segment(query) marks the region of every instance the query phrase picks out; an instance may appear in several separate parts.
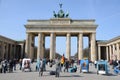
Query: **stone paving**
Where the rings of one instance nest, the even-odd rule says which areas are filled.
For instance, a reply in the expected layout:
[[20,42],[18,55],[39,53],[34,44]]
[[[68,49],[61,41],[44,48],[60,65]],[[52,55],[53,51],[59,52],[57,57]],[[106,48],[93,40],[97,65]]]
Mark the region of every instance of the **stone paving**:
[[58,78],[55,77],[55,75],[49,75],[49,73],[51,70],[55,70],[55,66],[54,65],[51,69],[49,66],[45,66],[47,67],[47,71],[45,72],[44,73],[42,77],[39,77],[38,72],[35,71],[35,63],[33,63],[32,66],[32,72],[23,72],[18,69],[19,66],[17,66],[17,70],[12,73],[4,73],[6,74],[2,73],[2,75],[0,72],[0,80],[120,80],[120,75],[115,75],[113,72],[112,68],[110,66],[110,73],[107,75],[97,75],[96,72],[96,68],[95,70],[94,66],[90,66],[90,72],[88,73],[79,73],[79,68],[78,66],[78,71],[75,73],[62,72],[60,73],[60,77]]

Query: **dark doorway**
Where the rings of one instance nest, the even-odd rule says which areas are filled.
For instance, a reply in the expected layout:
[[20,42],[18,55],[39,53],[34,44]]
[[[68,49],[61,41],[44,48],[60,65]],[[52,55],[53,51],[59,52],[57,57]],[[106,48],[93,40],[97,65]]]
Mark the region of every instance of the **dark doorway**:
[[106,60],[106,47],[102,46],[101,49],[101,59]]

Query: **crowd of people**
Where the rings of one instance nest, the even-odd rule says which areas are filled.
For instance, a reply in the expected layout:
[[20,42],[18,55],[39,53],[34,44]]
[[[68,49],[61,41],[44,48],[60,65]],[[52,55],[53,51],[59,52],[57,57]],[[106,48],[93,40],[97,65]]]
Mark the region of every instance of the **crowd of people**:
[[75,66],[72,64],[74,64],[74,60],[70,60],[70,61],[64,58],[66,57],[62,56],[61,58],[58,57],[54,60],[38,59],[36,65],[36,71],[39,71],[39,76],[42,76],[43,75],[43,71],[46,71],[46,64],[50,67],[52,67],[54,65],[55,66],[55,70],[50,72],[50,75],[55,75],[55,77],[59,77],[61,71],[62,72],[68,72],[68,68]]
[[113,65],[113,70],[116,66],[120,66],[120,60],[114,59],[116,60],[111,60],[110,63],[110,65]]
[[13,70],[16,70],[16,63],[17,63],[16,59],[10,60],[2,59],[4,60],[0,60],[0,73],[13,72]]
[[[46,71],[46,65],[48,65],[51,69],[54,65],[55,67],[55,71],[54,69],[55,75],[55,77],[59,77],[61,71],[62,72],[68,72],[68,68],[71,67],[75,66],[72,64],[74,64],[74,60],[69,60],[71,61],[67,60],[63,55],[61,58],[57,58],[53,60],[42,58],[44,59],[38,59],[36,63],[36,71],[40,72],[39,73],[39,76],[42,76],[44,71]],[[7,73],[16,71],[16,65],[19,65],[19,67],[17,67],[17,69],[20,68],[18,69],[22,71],[23,69],[23,59],[16,60],[16,59],[9,60],[3,59],[4,60],[0,60],[0,73]],[[26,61],[24,64],[24,67],[28,66],[27,65]]]
[[[75,61],[73,59],[69,60],[67,59],[63,56],[61,57],[57,57],[56,59],[52,60],[44,58],[42,59],[38,59],[36,63],[36,71],[40,72],[39,73],[39,76],[42,76],[44,71],[46,71],[46,65],[48,65],[51,69],[53,65],[54,67],[55,65],[54,73],[55,77],[59,77],[61,71],[62,72],[69,72],[69,68],[71,68],[76,67],[74,71],[76,72],[77,70],[76,64],[75,66],[74,63]],[[4,60],[0,60],[0,73],[12,72],[16,70],[16,64],[19,64],[19,70],[22,70],[22,67],[23,59],[17,60],[16,59],[10,60],[2,59]],[[112,60],[112,63],[110,60],[110,64],[113,65],[113,68],[117,66],[119,66],[120,68],[120,59],[119,61],[117,60]],[[95,69],[96,67],[96,63],[98,62],[93,63],[95,64]],[[27,64],[28,63],[23,63],[26,64]],[[24,65],[26,66],[28,65]]]
[[10,73],[14,71],[16,71],[16,67],[17,63],[19,66],[19,70],[22,70],[22,63],[23,59],[18,59],[20,60],[14,59],[9,60],[5,59],[1,59],[0,62],[0,73]]

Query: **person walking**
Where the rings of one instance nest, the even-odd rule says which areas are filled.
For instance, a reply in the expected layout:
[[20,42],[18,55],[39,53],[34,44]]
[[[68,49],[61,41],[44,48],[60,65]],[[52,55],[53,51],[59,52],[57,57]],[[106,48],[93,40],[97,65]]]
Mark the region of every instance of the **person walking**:
[[40,67],[39,72],[39,76],[43,76],[43,68],[44,64],[42,59],[40,59],[40,65],[39,69]]
[[59,77],[60,73],[60,69],[61,65],[60,66],[60,61],[57,57],[56,62],[56,72],[55,77]]
[[69,63],[70,62],[66,59],[65,63],[65,67],[64,72],[67,70],[68,73]]
[[19,67],[20,65],[19,70],[23,69],[22,68],[22,59],[20,59],[19,62]]
[[2,70],[5,74],[6,73],[7,67],[7,60],[4,60],[1,62],[2,66]]
[[36,67],[36,71],[39,71],[40,67],[40,59],[37,59]]
[[0,59],[0,73],[2,73],[2,64]]

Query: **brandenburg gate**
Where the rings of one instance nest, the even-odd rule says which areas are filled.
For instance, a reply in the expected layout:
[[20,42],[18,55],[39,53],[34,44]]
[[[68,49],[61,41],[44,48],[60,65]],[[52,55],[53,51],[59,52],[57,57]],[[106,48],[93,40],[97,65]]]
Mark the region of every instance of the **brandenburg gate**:
[[95,20],[73,20],[69,18],[68,17],[69,14],[65,14],[62,9],[60,10],[59,11],[57,15],[54,10],[54,18],[52,18],[48,20],[28,20],[27,24],[25,25],[26,31],[26,46],[25,53],[26,51],[26,56],[31,58],[31,59],[33,58],[34,48],[35,40],[35,36],[38,36],[38,42],[37,55],[37,59],[39,58],[43,58],[44,54],[45,46],[45,38],[46,36],[50,36],[50,54],[49,58],[52,59],[56,58],[55,57],[56,49],[56,37],[59,36],[66,36],[66,57],[69,61],[71,54],[71,38],[72,36],[76,36],[77,38],[77,45],[78,58],[79,60],[83,59],[83,37],[86,36],[87,36],[89,41],[90,55],[90,59],[91,61],[95,61],[97,56],[96,49],[96,29],[98,25],[95,24]]

